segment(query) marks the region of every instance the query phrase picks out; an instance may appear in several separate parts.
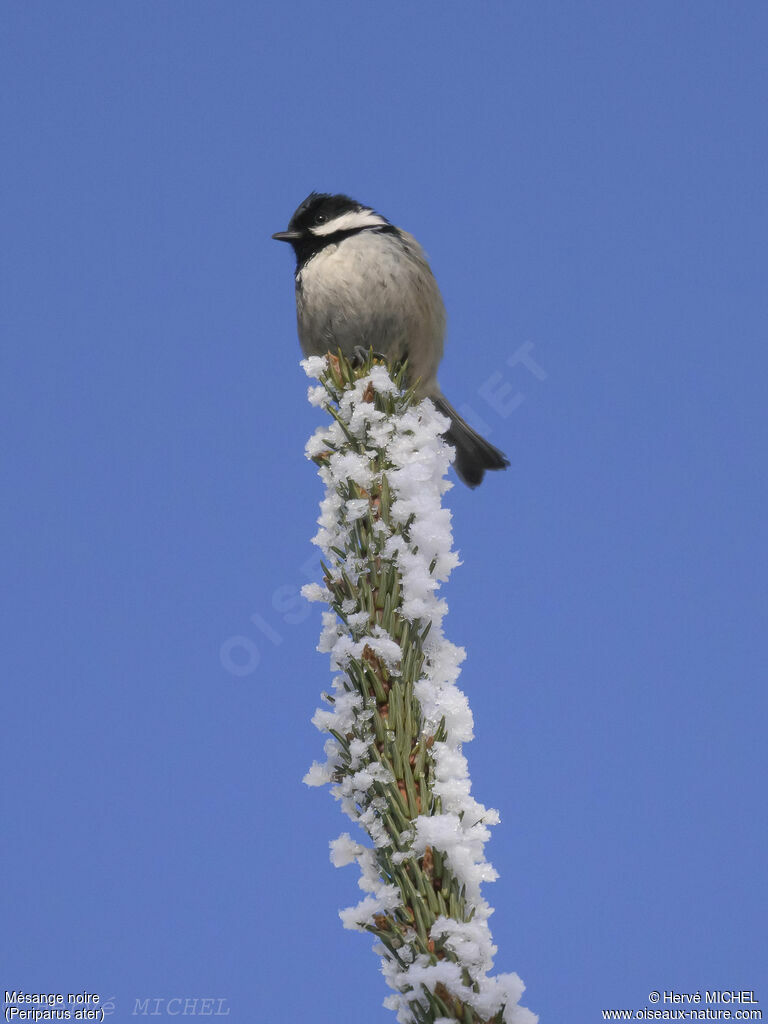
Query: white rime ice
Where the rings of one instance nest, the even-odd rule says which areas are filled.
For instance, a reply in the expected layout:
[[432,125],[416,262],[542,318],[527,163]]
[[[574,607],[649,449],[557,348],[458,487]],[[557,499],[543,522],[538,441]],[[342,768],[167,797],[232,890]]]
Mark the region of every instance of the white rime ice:
[[[440,500],[451,485],[444,477],[454,453],[442,436],[448,423],[427,398],[393,417],[375,409],[370,393],[394,393],[398,390],[385,367],[374,364],[369,373],[341,394],[339,416],[362,451],[354,451],[342,426],[336,420],[319,428],[307,444],[307,456],[329,455],[319,471],[326,488],[314,541],[322,550],[332,574],[341,570],[333,548],[347,550],[353,524],[370,511],[367,498],[342,499],[350,479],[367,490],[373,483],[377,456],[386,455],[391,523],[408,524],[408,541],[379,518],[383,557],[393,559],[402,580],[400,615],[430,631],[423,645],[425,662],[413,692],[420,703],[424,733],[433,737],[443,721],[445,739],[431,746],[434,769],[432,793],[441,798],[442,813],[414,817],[397,853],[380,814],[387,807],[375,784],[393,781],[387,769],[369,756],[372,711],[347,678],[345,668],[368,647],[390,671],[396,672],[404,654],[397,642],[350,602],[345,602],[346,624],[332,611],[325,611],[318,649],[329,654],[335,675],[328,707],[317,710],[312,722],[330,737],[325,741],[326,762],[313,764],[303,781],[312,786],[328,784],[350,818],[363,827],[374,846],[355,842],[347,832],[331,843],[331,862],[338,867],[356,861],[361,870],[360,887],[366,895],[360,903],[340,913],[345,928],[360,929],[402,904],[400,889],[381,880],[376,851],[387,851],[393,864],[424,855],[427,846],[442,853],[446,865],[464,888],[468,922],[439,916],[428,934],[457,958],[438,959],[405,945],[396,958],[380,943],[374,947],[382,956],[382,971],[393,993],[384,1001],[402,1024],[418,1024],[429,1008],[425,990],[434,993],[437,984],[472,1007],[483,1021],[501,1012],[504,1024],[535,1024],[538,1018],[518,1003],[525,986],[515,973],[490,976],[495,948],[487,922],[492,910],[481,892],[481,884],[495,879],[497,874],[485,858],[484,845],[499,815],[471,797],[471,783],[461,745],[473,738],[473,719],[466,696],[455,686],[466,652],[445,639],[441,624],[448,607],[437,591],[460,561],[452,548],[451,516]],[[309,377],[320,378],[327,370],[326,357],[313,357],[301,363]],[[329,601],[328,588],[313,582],[302,590],[309,601]],[[367,735],[370,740],[355,738],[344,761],[339,743],[329,733]],[[330,398],[323,385],[309,387],[309,402],[327,407]],[[452,1024],[454,1018],[440,1018],[434,1024]],[[360,558],[359,573],[364,573],[367,563]],[[465,985],[466,971],[474,984]]]

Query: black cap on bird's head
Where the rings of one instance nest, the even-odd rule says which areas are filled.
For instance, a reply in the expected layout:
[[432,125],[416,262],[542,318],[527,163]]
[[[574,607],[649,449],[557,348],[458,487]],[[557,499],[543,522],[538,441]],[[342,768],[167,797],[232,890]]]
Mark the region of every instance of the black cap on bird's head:
[[312,192],[298,207],[291,218],[287,230],[272,234],[273,239],[288,242],[292,245],[300,263],[327,245],[364,230],[395,230],[387,220],[372,209],[361,204],[347,195]]
[[350,197],[342,194],[335,195],[331,194],[312,192],[299,206],[291,217],[287,231],[274,233],[272,237],[277,240],[286,241],[294,241],[310,232],[312,228],[316,228],[328,223],[344,213],[357,212],[366,209]]

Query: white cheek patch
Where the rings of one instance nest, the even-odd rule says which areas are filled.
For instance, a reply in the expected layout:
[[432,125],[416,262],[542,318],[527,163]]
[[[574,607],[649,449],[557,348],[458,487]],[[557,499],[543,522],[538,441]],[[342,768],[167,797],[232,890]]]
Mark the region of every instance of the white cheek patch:
[[385,226],[388,222],[373,211],[364,209],[359,211],[351,211],[340,215],[328,222],[310,228],[311,233],[320,237],[327,236],[342,231],[352,231],[372,227]]

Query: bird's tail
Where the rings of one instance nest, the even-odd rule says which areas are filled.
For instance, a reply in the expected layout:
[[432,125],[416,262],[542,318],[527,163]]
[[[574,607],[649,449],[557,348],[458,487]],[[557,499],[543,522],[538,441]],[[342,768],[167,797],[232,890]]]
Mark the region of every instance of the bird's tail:
[[507,468],[510,462],[502,452],[473,430],[444,397],[440,395],[432,398],[439,411],[450,418],[451,424],[445,435],[447,442],[455,448],[456,454],[454,466],[460,479],[471,488],[478,486],[482,481],[486,470],[499,470]]

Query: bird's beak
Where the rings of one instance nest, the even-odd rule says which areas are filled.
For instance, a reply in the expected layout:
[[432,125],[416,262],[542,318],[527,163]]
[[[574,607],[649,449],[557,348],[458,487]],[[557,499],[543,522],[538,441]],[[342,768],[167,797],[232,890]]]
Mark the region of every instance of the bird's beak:
[[301,233],[297,231],[285,231],[274,233],[271,237],[276,240],[288,242],[292,242],[299,239],[301,237]]

